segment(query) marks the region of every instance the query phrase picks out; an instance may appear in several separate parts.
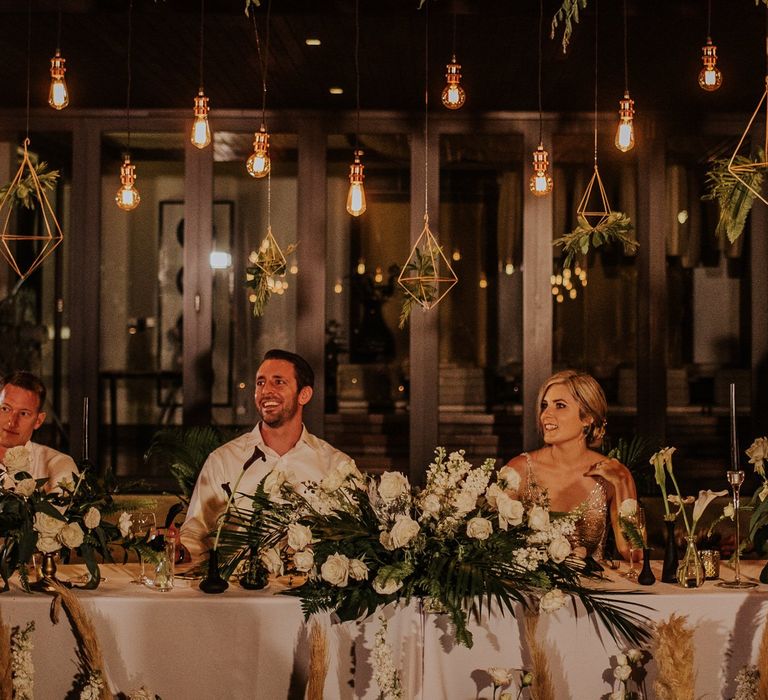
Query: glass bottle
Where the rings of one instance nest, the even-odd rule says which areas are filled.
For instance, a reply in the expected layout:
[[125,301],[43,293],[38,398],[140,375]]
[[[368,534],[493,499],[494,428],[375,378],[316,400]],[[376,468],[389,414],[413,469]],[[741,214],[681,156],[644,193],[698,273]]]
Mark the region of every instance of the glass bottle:
[[703,583],[705,579],[705,571],[696,547],[694,535],[688,535],[686,538],[687,543],[685,552],[678,567],[677,574],[677,580],[680,586],[691,588],[694,587],[700,587]]
[[164,541],[164,547],[158,554],[158,559],[155,571],[155,576],[153,584],[155,588],[161,591],[168,591],[172,589],[174,584],[175,562],[175,541],[173,537],[166,537]]

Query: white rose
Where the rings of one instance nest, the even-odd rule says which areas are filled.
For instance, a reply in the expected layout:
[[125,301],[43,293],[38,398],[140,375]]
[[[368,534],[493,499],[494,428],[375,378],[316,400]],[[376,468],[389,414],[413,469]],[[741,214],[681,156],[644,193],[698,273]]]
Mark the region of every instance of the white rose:
[[761,437],[756,439],[746,451],[746,454],[750,457],[749,461],[754,467],[755,472],[760,476],[765,477],[765,470],[764,463],[768,458],[768,438],[764,437]]
[[71,523],[64,526],[58,533],[58,538],[67,548],[74,549],[80,546],[84,540],[84,533],[79,524],[77,523]]
[[311,570],[314,564],[314,555],[312,550],[306,549],[305,550],[294,553],[293,560],[294,564],[297,570],[301,572],[307,572]]
[[497,507],[497,498],[503,491],[497,483],[493,483],[488,486],[485,493],[485,497],[486,501],[491,508],[496,509]]
[[123,538],[126,538],[130,536],[132,529],[132,517],[130,513],[124,511],[121,514],[118,521],[118,526],[120,533]]
[[611,693],[608,700],[625,700],[625,695],[624,688],[622,687],[617,690]]
[[373,583],[373,588],[375,592],[381,595],[391,595],[402,588],[402,582],[393,578],[389,578],[383,582],[377,577]]
[[641,661],[643,657],[643,652],[639,649],[634,648],[627,650],[626,655],[628,659],[631,663],[637,663]]
[[6,468],[7,473],[12,476],[20,472],[30,473],[31,465],[31,456],[28,449],[24,446],[16,446],[7,449],[2,461]]
[[428,494],[421,500],[421,506],[423,513],[432,516],[436,516],[440,511],[441,506],[439,497],[435,494]]
[[55,537],[65,525],[65,521],[51,516],[42,512],[35,513],[35,518],[33,528],[44,537]]
[[552,560],[557,563],[564,561],[570,554],[572,549],[568,540],[562,536],[558,536],[551,541],[548,547],[548,552]]
[[487,672],[490,677],[494,686],[499,687],[508,685],[512,682],[514,669],[507,669],[499,667],[488,667]]
[[455,498],[453,505],[458,515],[462,516],[467,514],[475,508],[477,503],[477,497],[470,491],[461,491]]
[[335,465],[321,482],[320,485],[323,490],[330,493],[337,491],[351,477],[356,481],[362,481],[362,476],[353,461],[348,461]]
[[626,681],[630,677],[631,673],[631,667],[627,665],[620,665],[614,668],[613,674],[616,679],[620,681]]
[[382,531],[379,536],[379,540],[383,547],[389,551],[396,549],[392,542],[391,534],[387,531]]
[[281,492],[284,485],[291,485],[294,480],[294,476],[292,472],[274,469],[267,474],[264,480],[264,490],[269,496],[270,501],[274,502],[281,499]]
[[320,571],[322,579],[333,585],[340,587],[346,587],[348,583],[350,563],[349,559],[345,555],[337,553],[329,556],[322,565]]
[[368,566],[360,559],[352,558],[349,563],[349,573],[352,578],[359,581],[367,580],[369,572]]
[[283,562],[279,552],[276,548],[273,547],[261,552],[260,559],[269,572],[270,574],[281,575],[283,574]]
[[382,474],[380,478],[380,482],[378,486],[378,492],[382,499],[386,501],[393,501],[400,497],[409,493],[410,487],[407,477],[401,473],[396,471],[390,471]]
[[393,549],[403,547],[409,543],[419,532],[419,524],[408,515],[398,515],[395,523],[390,532],[390,541]]
[[535,505],[530,510],[528,514],[528,524],[531,529],[539,531],[543,531],[548,529],[550,525],[550,518],[549,511],[541,506]]
[[27,498],[33,494],[36,488],[36,481],[32,478],[26,478],[28,479],[23,479],[15,484],[15,492],[21,496]]
[[480,540],[486,540],[492,533],[493,528],[490,520],[480,517],[473,517],[467,524],[466,532],[468,537]]
[[616,655],[616,660],[617,666],[623,666],[628,665],[628,658],[626,654],[621,653]]
[[519,500],[513,499],[505,493],[500,493],[497,499],[497,506],[499,514],[499,524],[500,528],[506,531],[509,525],[516,526],[522,524],[524,513],[524,506]]
[[58,551],[61,547],[61,543],[54,537],[42,536],[37,539],[37,549],[43,553],[50,553]]
[[289,547],[296,551],[302,550],[312,542],[313,537],[311,529],[304,525],[297,523],[291,523],[288,527],[287,541]]
[[101,519],[101,515],[97,508],[91,506],[86,512],[83,519],[84,525],[89,529],[93,529],[99,526]]
[[638,504],[636,499],[629,498],[622,501],[619,508],[619,516],[626,518],[630,518],[635,516],[638,508]]
[[517,491],[520,485],[520,475],[515,469],[510,466],[505,466],[498,472],[497,479],[499,482],[503,482],[504,488]]
[[542,597],[540,601],[540,610],[543,612],[552,612],[558,610],[566,604],[567,600],[566,596],[563,591],[557,588],[553,588]]

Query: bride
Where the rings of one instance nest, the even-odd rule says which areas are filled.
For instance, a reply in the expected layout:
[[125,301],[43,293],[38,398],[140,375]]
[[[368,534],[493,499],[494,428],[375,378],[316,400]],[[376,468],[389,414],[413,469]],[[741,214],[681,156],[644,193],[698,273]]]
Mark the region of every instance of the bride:
[[629,558],[629,544],[622,535],[618,519],[618,508],[625,499],[636,499],[636,487],[632,476],[626,466],[592,449],[599,446],[605,433],[607,402],[602,388],[592,376],[572,370],[565,370],[555,374],[544,382],[538,394],[539,416],[538,429],[545,446],[530,453],[523,453],[507,463],[520,475],[519,497],[528,504],[547,502],[551,511],[576,515],[575,531],[571,538],[572,547],[577,555],[602,559],[609,513],[618,550],[625,559]]

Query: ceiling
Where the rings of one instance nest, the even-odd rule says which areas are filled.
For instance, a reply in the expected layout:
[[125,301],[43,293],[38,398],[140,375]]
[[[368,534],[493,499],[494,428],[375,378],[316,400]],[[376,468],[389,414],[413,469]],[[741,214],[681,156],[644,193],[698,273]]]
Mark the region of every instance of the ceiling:
[[[454,20],[456,52],[468,97],[463,113],[503,110],[538,110],[537,73],[538,2],[534,0],[429,0],[429,8],[418,9],[419,0],[359,0],[360,109],[423,111],[425,84],[425,22],[429,23],[429,96],[431,108],[438,110],[445,69],[452,52]],[[702,46],[707,33],[707,0],[626,0],[629,56],[629,85],[638,112],[670,112],[691,119],[713,112],[752,112],[764,88],[766,7],[751,0],[712,0],[712,33],[724,75],[724,86],[715,93],[704,93],[696,84]],[[126,109],[128,0],[31,0],[31,14],[23,0],[0,0],[0,45],[4,50],[0,69],[0,108],[25,108],[27,61],[30,57],[30,107],[46,107],[49,61],[56,47],[58,7],[62,9],[61,50],[67,61],[71,109]],[[268,109],[355,110],[355,0],[271,0],[266,104]],[[131,109],[190,109],[199,83],[200,3],[193,0],[132,0]],[[245,0],[209,0],[205,4],[204,82],[212,110],[261,109],[261,77],[253,24],[244,13]],[[559,38],[549,39],[549,24],[559,1],[544,0],[542,94],[544,111],[592,111],[594,103],[595,12],[598,0],[590,0],[574,32],[569,51],[563,54]],[[615,111],[624,89],[623,40],[623,0],[601,0],[599,8],[598,59],[598,109]],[[268,0],[255,10],[262,48],[266,50]],[[320,38],[321,46],[306,46],[306,38]],[[328,94],[334,85],[344,89],[341,95]]]

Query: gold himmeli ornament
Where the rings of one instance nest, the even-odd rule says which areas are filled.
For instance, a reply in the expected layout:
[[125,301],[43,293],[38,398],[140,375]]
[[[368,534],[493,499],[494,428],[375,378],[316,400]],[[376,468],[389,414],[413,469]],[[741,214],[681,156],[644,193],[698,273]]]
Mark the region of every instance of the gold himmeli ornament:
[[734,163],[761,109],[765,104],[766,114],[764,126],[768,127],[768,76],[766,76],[766,86],[756,108],[729,161],[727,169],[745,188],[768,206],[768,202],[761,192],[752,185],[747,175],[768,169],[768,162],[766,162],[768,147],[768,132],[765,133],[765,139],[761,153],[762,161],[739,164]]
[[280,247],[272,233],[271,226],[269,226],[267,234],[260,246],[256,259],[251,261],[257,269],[267,276],[284,276],[287,269],[287,261]]
[[[0,251],[13,269],[22,280],[26,279],[55,249],[63,240],[63,234],[54,212],[45,194],[34,165],[30,160],[28,151],[29,139],[24,140],[22,162],[0,203],[0,222],[2,226],[0,233]],[[14,233],[10,228],[11,217],[18,200],[29,197],[34,201],[30,208],[35,208],[35,201],[39,206],[41,214],[43,231],[38,234],[24,234]],[[26,241],[35,246],[38,241],[42,246],[27,269],[22,271],[11,247],[13,243],[17,253],[19,244]],[[30,191],[27,193],[23,192],[24,188]]]
[[425,213],[423,230],[414,245],[409,256],[398,277],[398,284],[403,288],[407,301],[420,304],[426,311],[435,307],[457,282],[458,278],[429,226],[428,214]]
[[583,196],[576,210],[577,217],[585,222],[590,227],[594,229],[606,222],[611,213],[611,209],[607,197],[599,172],[596,159],[592,176],[587,186]]

